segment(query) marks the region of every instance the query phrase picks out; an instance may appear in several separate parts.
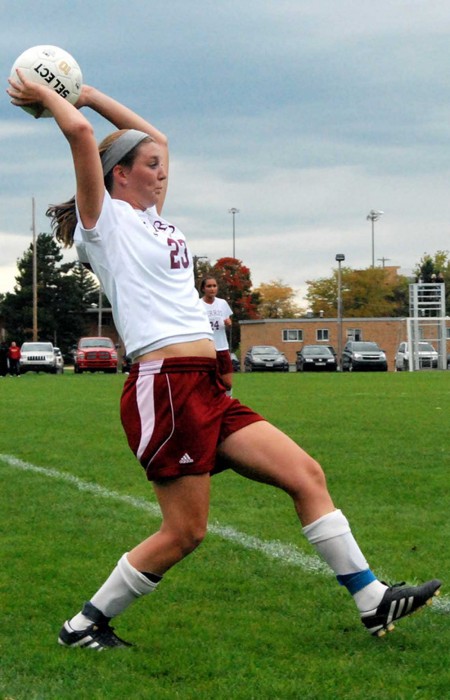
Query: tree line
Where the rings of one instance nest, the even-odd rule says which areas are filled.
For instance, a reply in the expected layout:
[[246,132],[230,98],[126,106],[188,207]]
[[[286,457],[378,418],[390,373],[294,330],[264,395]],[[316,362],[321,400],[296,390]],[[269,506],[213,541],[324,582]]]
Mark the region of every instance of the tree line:
[[[441,283],[445,284],[446,296],[446,313],[450,313],[450,259],[448,251],[439,251],[433,255],[425,253],[414,268],[412,277],[397,274],[395,267],[379,267],[356,270],[344,266],[341,271],[341,294],[343,317],[368,317],[372,318],[389,317],[405,317],[409,315],[409,286],[410,282]],[[330,277],[307,281],[308,289],[306,298],[314,315],[336,316],[338,289],[338,271],[336,268]]]
[[[63,354],[68,352],[87,328],[86,310],[99,302],[99,287],[95,278],[79,262],[74,262],[61,264],[63,257],[60,247],[51,234],[41,233],[36,239],[36,263],[37,277],[36,282],[38,306],[38,340],[51,341],[62,350]],[[18,272],[16,277],[14,291],[0,296],[0,315],[7,335],[6,340],[15,340],[18,344],[33,339],[33,263],[34,249],[32,243],[17,264]]]
[[[338,270],[333,270],[331,276],[307,281],[307,309],[296,303],[296,290],[278,279],[253,287],[250,269],[237,259],[228,257],[221,258],[214,263],[206,259],[194,257],[194,273],[197,290],[203,277],[210,275],[217,279],[220,297],[227,299],[233,311],[230,337],[233,350],[238,347],[240,339],[239,321],[267,318],[294,318],[308,315],[337,317]],[[101,292],[96,278],[78,262],[62,263],[63,256],[59,245],[51,234],[41,233],[36,239],[38,319],[38,339],[51,341],[66,353],[87,330],[87,309],[98,306]],[[400,317],[409,315],[409,278],[396,274],[394,268],[370,268],[358,271],[345,266],[341,271],[341,294],[344,317]],[[19,344],[33,338],[33,243],[18,262],[14,291],[0,295],[0,314],[6,333],[6,340],[14,340]],[[439,251],[433,255],[425,253],[414,269],[415,280],[446,284],[446,314],[450,313],[450,259],[448,251]],[[104,307],[109,307],[109,301],[102,295],[101,302]]]

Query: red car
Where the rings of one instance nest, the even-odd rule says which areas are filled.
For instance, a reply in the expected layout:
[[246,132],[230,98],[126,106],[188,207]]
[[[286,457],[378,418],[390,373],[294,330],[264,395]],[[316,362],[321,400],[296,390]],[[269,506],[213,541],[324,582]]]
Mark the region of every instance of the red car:
[[117,349],[112,340],[107,337],[82,337],[78,342],[77,348],[74,352],[74,373],[80,373],[87,371],[93,372],[98,371],[103,371],[109,373],[117,373],[118,362],[117,353]]

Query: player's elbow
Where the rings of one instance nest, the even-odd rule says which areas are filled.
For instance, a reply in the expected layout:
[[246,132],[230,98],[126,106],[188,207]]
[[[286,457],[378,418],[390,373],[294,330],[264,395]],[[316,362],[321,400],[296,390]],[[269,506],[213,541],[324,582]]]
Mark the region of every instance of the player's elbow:
[[75,146],[79,146],[84,144],[89,145],[95,144],[95,148],[97,148],[97,144],[93,128],[89,122],[80,114],[76,112],[75,117],[63,128],[64,134],[70,143]]

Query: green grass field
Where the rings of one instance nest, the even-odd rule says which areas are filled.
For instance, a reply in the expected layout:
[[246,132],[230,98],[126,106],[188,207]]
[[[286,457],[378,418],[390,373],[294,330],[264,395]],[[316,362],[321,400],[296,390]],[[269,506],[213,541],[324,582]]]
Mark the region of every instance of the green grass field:
[[384,579],[414,583],[433,577],[443,578],[442,596],[428,609],[398,624],[394,632],[379,640],[371,638],[362,627],[350,596],[337,583],[302,536],[289,499],[282,493],[228,472],[213,478],[209,536],[198,550],[167,574],[157,593],[138,602],[114,622],[119,635],[134,642],[135,648],[102,653],[60,648],[55,642],[62,622],[96,591],[121,554],[158,527],[159,518],[152,489],[126,444],[119,420],[119,399],[124,376],[98,375],[26,376],[0,379],[0,524],[2,535],[0,581],[0,697],[4,700],[99,700],[148,699],[216,700],[349,699],[442,700],[450,697],[449,496],[450,372],[310,375],[235,375],[235,396],[258,410],[312,453],[323,464],[336,505],[343,509],[374,571]]

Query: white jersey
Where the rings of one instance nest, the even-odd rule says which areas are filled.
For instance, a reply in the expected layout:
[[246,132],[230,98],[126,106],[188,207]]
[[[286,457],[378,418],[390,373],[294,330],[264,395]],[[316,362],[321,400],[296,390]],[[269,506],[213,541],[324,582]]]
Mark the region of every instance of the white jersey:
[[126,351],[132,358],[170,344],[206,338],[213,340],[213,334],[202,304],[194,285],[192,258],[183,234],[175,227],[158,215],[155,206],[143,211],[136,210],[127,202],[111,198],[106,190],[101,213],[95,228],[87,230],[77,223],[74,239],[81,261],[88,261],[99,280],[112,308],[115,325],[125,345]]
[[232,315],[232,310],[226,300],[216,297],[211,305],[201,300],[204,308],[205,308],[214,336],[214,341],[216,351],[227,350],[229,347],[226,334],[224,321]]

